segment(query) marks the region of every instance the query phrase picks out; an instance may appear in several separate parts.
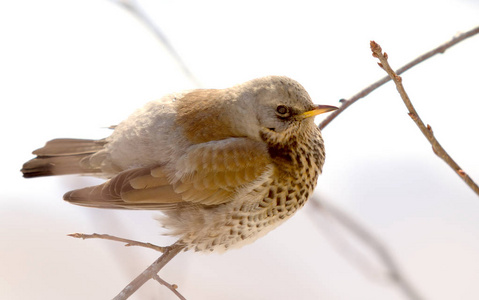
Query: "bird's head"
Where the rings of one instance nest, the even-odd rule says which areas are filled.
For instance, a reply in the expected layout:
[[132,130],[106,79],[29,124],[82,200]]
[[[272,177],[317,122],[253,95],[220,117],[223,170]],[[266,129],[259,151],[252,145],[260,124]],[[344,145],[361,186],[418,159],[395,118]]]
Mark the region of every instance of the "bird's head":
[[313,103],[309,95],[303,87],[297,82],[287,77],[279,76],[271,76],[252,80],[242,85],[243,95],[239,98],[248,103],[246,106],[249,112],[245,114],[245,124],[256,128],[250,133],[253,137],[256,133],[263,140],[267,139],[271,143],[283,143],[289,140],[294,136],[299,136],[307,134],[312,130],[317,131],[317,127],[314,123],[314,116],[337,109],[337,107],[325,105],[317,105]]
[[337,109],[335,106],[315,105],[306,91],[299,83],[287,77],[277,76],[270,76],[252,80],[227,89],[197,90],[185,95],[178,103],[178,112],[177,123],[183,127],[190,140],[196,143],[223,139],[231,137],[247,137],[252,139],[269,143],[285,143],[293,137],[307,134],[311,131],[319,131],[313,120],[316,115]]

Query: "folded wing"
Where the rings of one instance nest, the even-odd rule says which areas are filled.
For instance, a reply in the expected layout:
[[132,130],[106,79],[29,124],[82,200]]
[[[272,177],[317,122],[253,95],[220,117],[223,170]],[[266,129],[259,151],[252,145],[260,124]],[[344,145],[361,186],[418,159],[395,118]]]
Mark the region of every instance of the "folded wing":
[[111,179],[100,185],[72,191],[65,194],[64,199],[77,205],[105,208],[142,209],[171,209],[180,204],[195,203],[205,205],[217,205],[231,201],[240,189],[255,182],[264,173],[271,169],[271,164],[267,150],[264,144],[245,138],[231,138],[222,140],[208,142],[191,146],[179,160],[163,165],[155,165],[127,170],[120,173]]

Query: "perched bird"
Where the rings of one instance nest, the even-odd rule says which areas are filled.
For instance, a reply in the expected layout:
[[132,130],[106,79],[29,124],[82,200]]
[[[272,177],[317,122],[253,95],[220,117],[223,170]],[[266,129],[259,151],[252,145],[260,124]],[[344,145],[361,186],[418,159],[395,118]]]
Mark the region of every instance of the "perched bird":
[[185,248],[200,251],[222,251],[249,243],[273,229],[290,217],[306,202],[313,192],[325,159],[324,143],[320,131],[313,121],[313,116],[337,109],[332,106],[313,104],[307,92],[299,83],[287,77],[270,76],[249,81],[227,89],[201,89],[168,95],[157,101],[150,102],[115,127],[111,136],[101,140],[69,139],[55,139],[33,152],[37,157],[25,163],[22,170],[24,177],[70,174],[82,174],[108,178],[103,184],[71,191],[64,195],[64,200],[77,205],[101,208],[158,210],[162,212],[161,223]]

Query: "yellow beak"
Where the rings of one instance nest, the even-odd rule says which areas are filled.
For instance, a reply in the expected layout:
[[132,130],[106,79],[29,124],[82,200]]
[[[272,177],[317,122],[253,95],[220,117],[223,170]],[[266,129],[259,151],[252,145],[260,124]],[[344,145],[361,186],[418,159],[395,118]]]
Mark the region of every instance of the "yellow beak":
[[317,115],[328,112],[338,109],[338,107],[326,105],[318,105],[315,109],[302,113],[300,116],[305,119],[306,118],[317,116]]

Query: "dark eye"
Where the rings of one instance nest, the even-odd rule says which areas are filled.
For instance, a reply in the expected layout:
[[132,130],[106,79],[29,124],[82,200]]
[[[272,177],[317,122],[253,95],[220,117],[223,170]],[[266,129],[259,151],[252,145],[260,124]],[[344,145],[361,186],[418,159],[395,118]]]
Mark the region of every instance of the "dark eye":
[[288,117],[290,115],[290,111],[289,111],[288,107],[287,107],[283,105],[279,105],[278,107],[277,105],[276,111],[278,115],[278,116],[283,117]]

